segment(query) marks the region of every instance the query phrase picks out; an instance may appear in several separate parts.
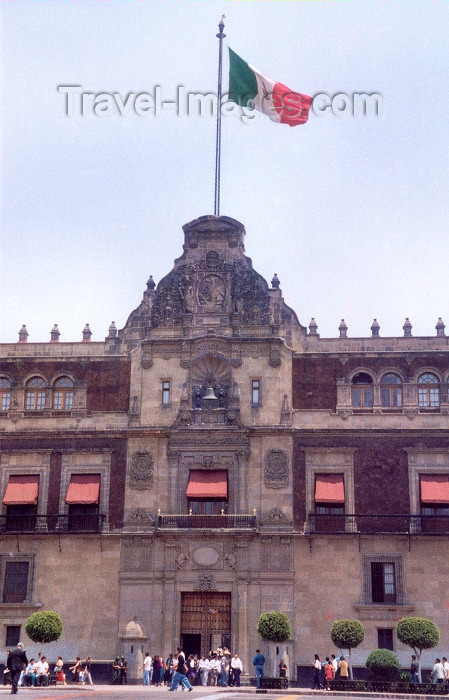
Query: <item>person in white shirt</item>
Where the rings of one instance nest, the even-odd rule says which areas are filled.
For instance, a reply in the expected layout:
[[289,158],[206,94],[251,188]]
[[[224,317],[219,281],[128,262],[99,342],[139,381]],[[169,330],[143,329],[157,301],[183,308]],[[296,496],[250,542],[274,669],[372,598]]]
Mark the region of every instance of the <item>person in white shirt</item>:
[[232,678],[231,685],[238,687],[240,687],[240,675],[243,670],[243,664],[236,652],[231,660]]
[[432,674],[434,682],[439,684],[443,684],[445,680],[445,671],[444,667],[439,658],[436,658],[433,668]]
[[443,657],[442,661],[445,674],[445,678],[446,692],[447,694],[449,691],[449,663],[446,657]]
[[202,656],[199,662],[199,668],[201,683],[202,686],[207,686],[209,672],[210,668],[210,664],[209,660]]
[[152,659],[148,651],[146,654],[143,663],[143,685],[147,686],[151,684],[152,676]]
[[211,686],[217,685],[217,680],[221,670],[220,662],[218,658],[216,657],[210,660],[209,678],[209,682]]
[[44,655],[36,664],[36,685],[48,685],[49,666]]

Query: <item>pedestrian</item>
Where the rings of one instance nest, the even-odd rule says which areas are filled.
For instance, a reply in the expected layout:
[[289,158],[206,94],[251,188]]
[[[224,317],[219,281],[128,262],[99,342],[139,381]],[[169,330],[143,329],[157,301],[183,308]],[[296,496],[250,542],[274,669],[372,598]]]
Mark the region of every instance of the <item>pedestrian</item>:
[[442,663],[441,662],[440,658],[436,658],[434,664],[432,672],[432,682],[438,684],[443,684],[445,679],[445,671]]
[[145,659],[144,659],[142,668],[143,670],[143,685],[146,686],[150,685],[151,681],[152,671],[152,659],[149,653],[150,652],[146,652]]
[[18,681],[23,670],[28,664],[28,660],[23,649],[23,644],[19,642],[15,650],[11,651],[8,655],[7,662],[7,667],[11,674],[11,694],[16,694],[18,691]]
[[120,664],[119,669],[120,667],[119,676],[119,683],[120,685],[124,684],[127,685],[127,678],[128,664],[124,656],[121,656],[120,660]]
[[93,683],[91,673],[91,667],[92,657],[88,656],[85,663],[83,671],[83,679],[84,683],[89,685],[93,685]]
[[174,654],[170,653],[166,660],[164,672],[164,684],[168,686],[170,685],[172,677],[173,671],[173,655]]
[[411,683],[418,683],[419,681],[418,664],[416,657],[416,655],[412,655],[411,658],[411,663],[410,672],[412,677],[411,681],[413,682]]
[[63,660],[61,656],[58,656],[57,660],[55,664],[54,672],[56,677],[56,682],[61,682],[65,685],[67,685],[66,678],[65,674],[63,670]]
[[202,655],[199,664],[199,670],[201,685],[206,687],[208,683],[208,678],[210,667],[210,663],[208,659],[206,659],[204,655]]
[[325,682],[326,686],[325,686],[327,691],[330,691],[330,683],[333,679],[334,675],[333,670],[332,663],[329,658],[328,660],[325,667]]
[[187,677],[187,669],[185,661],[185,657],[181,648],[182,647],[177,647],[177,664],[173,676],[171,684],[169,691],[173,692],[173,691],[177,690],[178,685],[181,684],[183,688],[187,687],[188,691],[192,691],[193,687],[190,683]]
[[263,654],[261,653],[259,649],[256,649],[256,654],[252,662],[255,667],[256,673],[256,684],[257,688],[261,688],[261,679],[264,678],[264,670],[265,658]]
[[120,660],[117,656],[112,664],[112,684],[118,684],[120,676]]
[[81,667],[81,661],[79,656],[77,656],[75,662],[75,664],[71,667],[69,667],[69,669],[72,673],[72,682],[75,683],[79,683],[79,679]]
[[340,679],[344,681],[348,680],[349,675],[348,664],[346,661],[344,656],[342,655],[340,658],[339,666],[340,678]]
[[449,663],[446,657],[443,657],[442,661],[444,670],[445,672],[445,690],[446,694],[449,693]]
[[321,663],[318,654],[315,654],[314,657],[313,665],[314,671],[313,684],[311,689],[316,689],[320,690],[321,688],[321,682],[320,678],[321,670]]
[[240,676],[243,670],[243,666],[242,662],[237,653],[236,652],[231,660],[231,666],[233,679],[233,683],[236,687],[240,687]]

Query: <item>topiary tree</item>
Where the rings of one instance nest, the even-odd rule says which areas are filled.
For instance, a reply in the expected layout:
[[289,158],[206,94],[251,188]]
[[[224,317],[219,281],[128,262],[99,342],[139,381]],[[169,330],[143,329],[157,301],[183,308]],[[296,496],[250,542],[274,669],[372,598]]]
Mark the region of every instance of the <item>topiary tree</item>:
[[405,644],[413,649],[418,661],[418,670],[419,682],[422,682],[421,669],[421,657],[423,649],[432,649],[438,645],[440,638],[440,633],[438,628],[434,622],[426,618],[409,616],[404,618],[398,622],[396,632],[398,639]]
[[63,624],[61,616],[57,612],[51,611],[39,611],[34,613],[26,620],[25,627],[26,634],[33,642],[41,644],[41,652],[44,643],[50,643],[59,639],[63,630]]
[[370,652],[366,660],[365,665],[373,674],[376,680],[393,680],[397,679],[400,666],[398,658],[392,651],[385,649],[378,649]]
[[363,625],[358,620],[350,619],[344,619],[342,620],[336,620],[333,624],[331,630],[331,638],[333,643],[342,651],[348,648],[349,656],[349,668],[350,678],[353,678],[351,658],[351,650],[359,645],[364,640],[365,632]]
[[[261,614],[258,623],[257,631],[261,638],[265,641],[277,644],[282,644],[292,637],[292,629],[290,621],[286,613],[279,611],[269,611]],[[276,666],[277,660],[275,655],[274,663],[273,676],[276,676]]]

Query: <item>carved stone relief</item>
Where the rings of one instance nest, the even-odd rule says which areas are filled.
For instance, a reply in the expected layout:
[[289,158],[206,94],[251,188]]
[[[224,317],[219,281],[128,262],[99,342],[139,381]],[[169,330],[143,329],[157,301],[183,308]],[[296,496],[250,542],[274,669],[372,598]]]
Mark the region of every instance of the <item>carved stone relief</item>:
[[279,488],[286,488],[289,484],[289,471],[288,456],[286,452],[282,450],[272,449],[265,456],[264,483],[265,487],[278,489]]
[[129,469],[129,486],[139,490],[152,488],[154,476],[154,466],[152,454],[148,452],[135,452],[132,457]]
[[264,539],[261,543],[262,561],[262,567],[271,570],[286,571],[291,569],[292,563],[292,542],[291,538],[278,536]]
[[208,574],[204,574],[199,576],[197,583],[195,587],[198,590],[207,591],[211,590],[215,588],[213,576]]
[[144,539],[136,537],[127,537],[122,541],[121,556],[122,561],[121,566],[122,570],[127,571],[149,571],[152,567],[152,546],[147,539]]

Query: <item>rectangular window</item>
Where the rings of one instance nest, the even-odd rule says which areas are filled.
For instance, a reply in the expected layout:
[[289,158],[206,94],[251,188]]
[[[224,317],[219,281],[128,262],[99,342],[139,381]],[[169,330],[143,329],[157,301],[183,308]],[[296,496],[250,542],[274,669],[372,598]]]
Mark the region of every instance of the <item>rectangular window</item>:
[[163,381],[162,384],[162,405],[167,406],[170,404],[170,382],[168,381]]
[[387,649],[393,652],[393,629],[389,628],[378,628],[377,633],[378,631],[378,649]]
[[251,401],[252,405],[260,405],[260,404],[261,392],[260,394],[261,385],[260,380],[252,380],[252,392]]
[[21,625],[6,625],[6,636],[5,647],[16,647],[20,640],[20,635]]
[[27,599],[28,587],[29,563],[28,561],[8,561],[5,566],[5,570],[3,586],[3,603],[22,603]]
[[371,578],[372,600],[373,603],[396,603],[396,591],[395,568],[395,564],[392,562],[377,562],[373,561],[371,564]]
[[3,392],[1,395],[1,411],[5,411],[9,410],[11,402],[11,394],[8,392]]

